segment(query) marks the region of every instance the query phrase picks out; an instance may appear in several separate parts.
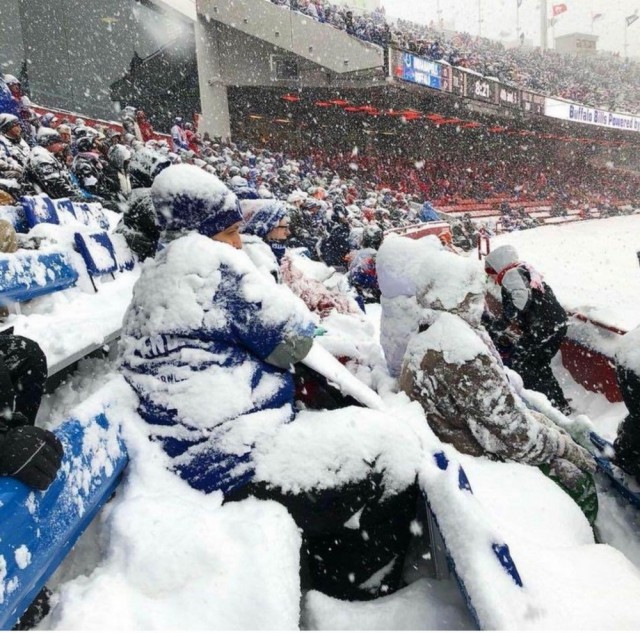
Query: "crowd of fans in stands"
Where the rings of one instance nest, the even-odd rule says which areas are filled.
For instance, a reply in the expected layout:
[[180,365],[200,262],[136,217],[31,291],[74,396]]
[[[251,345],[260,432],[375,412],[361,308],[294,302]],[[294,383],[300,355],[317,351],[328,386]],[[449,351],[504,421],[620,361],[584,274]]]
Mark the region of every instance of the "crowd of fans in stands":
[[383,8],[370,13],[358,14],[343,6],[336,5],[326,0],[270,0],[276,4],[298,11],[322,22],[327,23],[365,41],[409,51],[432,60],[466,68],[497,79],[504,83],[547,95],[568,99],[586,105],[615,111],[637,113],[640,109],[640,64],[611,55],[574,56],[524,47],[506,48],[502,43],[464,33],[449,35],[431,26],[400,20],[393,24],[387,19]]

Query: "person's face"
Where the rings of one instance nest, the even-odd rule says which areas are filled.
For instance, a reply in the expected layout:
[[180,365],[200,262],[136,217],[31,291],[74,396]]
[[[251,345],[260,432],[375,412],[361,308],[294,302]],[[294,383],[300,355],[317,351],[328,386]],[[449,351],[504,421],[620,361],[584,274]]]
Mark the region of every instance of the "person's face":
[[272,229],[266,236],[266,241],[273,241],[282,242],[287,240],[290,234],[289,218],[284,218],[280,220],[277,226]]
[[212,240],[228,244],[234,248],[240,250],[242,249],[242,243],[239,231],[242,223],[241,222],[237,222],[226,229],[216,234],[211,237]]
[[21,127],[19,122],[16,122],[13,126],[6,131],[6,136],[13,139],[17,139],[21,137]]

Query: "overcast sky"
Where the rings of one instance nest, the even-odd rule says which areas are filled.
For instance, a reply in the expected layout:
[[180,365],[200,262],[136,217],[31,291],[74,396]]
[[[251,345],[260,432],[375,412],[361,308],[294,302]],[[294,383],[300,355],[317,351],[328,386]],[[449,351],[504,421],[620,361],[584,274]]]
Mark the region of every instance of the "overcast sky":
[[[517,0],[382,0],[388,15],[407,18],[420,22],[438,21],[438,3],[443,21],[452,23],[456,30],[478,34],[479,4],[482,11],[482,35],[498,39],[516,39],[516,13]],[[555,36],[576,32],[592,33],[592,16],[600,13],[604,15],[593,23],[593,34],[599,36],[598,49],[624,53],[625,17],[640,11],[640,0],[548,0],[548,11],[551,16],[552,5],[564,3],[568,10],[559,16],[555,29]],[[540,0],[523,0],[519,13],[520,27],[526,37],[539,46],[540,38]],[[640,57],[640,19],[628,28],[628,53],[630,57]]]

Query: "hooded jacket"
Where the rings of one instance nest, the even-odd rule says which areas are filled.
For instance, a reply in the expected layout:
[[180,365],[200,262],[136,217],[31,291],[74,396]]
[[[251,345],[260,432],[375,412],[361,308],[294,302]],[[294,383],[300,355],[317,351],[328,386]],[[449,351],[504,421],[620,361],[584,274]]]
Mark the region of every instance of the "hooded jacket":
[[537,465],[562,457],[579,462],[582,458],[581,451],[568,436],[553,426],[543,415],[530,411],[515,390],[487,333],[480,325],[484,302],[483,286],[477,265],[474,261],[444,251],[434,253],[424,262],[419,275],[418,302],[425,312],[420,332],[411,338],[404,360],[400,380],[400,388],[423,406],[430,426],[443,441],[453,444],[459,451],[476,456],[487,455]]
[[511,323],[516,323],[523,332],[519,345],[539,345],[567,326],[567,314],[556,298],[551,288],[545,283],[540,275],[529,265],[519,261],[518,254],[513,247],[506,245],[498,248],[485,257],[485,269],[490,268],[497,273],[496,283],[501,287],[503,317],[491,326],[493,331],[498,332],[505,329]]

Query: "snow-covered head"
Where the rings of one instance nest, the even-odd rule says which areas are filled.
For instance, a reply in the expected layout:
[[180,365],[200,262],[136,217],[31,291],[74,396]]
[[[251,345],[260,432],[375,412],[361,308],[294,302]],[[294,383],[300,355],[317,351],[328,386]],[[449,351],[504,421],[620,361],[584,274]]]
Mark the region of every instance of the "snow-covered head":
[[379,287],[383,297],[390,299],[400,296],[415,297],[422,273],[422,264],[432,251],[437,252],[443,248],[441,243],[436,236],[430,235],[417,240],[391,233],[385,237],[377,256],[376,265]]
[[519,261],[518,253],[514,247],[510,245],[503,245],[492,251],[485,257],[485,271],[489,274],[498,274],[506,267],[516,263]]
[[210,238],[243,220],[237,198],[217,177],[191,165],[182,164],[168,167],[157,176],[151,188],[151,195],[161,229],[172,232],[186,232],[195,231]]
[[255,235],[263,239],[275,228],[277,227],[282,219],[287,216],[287,210],[284,203],[275,200],[264,205],[255,212],[243,229],[243,233]]
[[416,295],[419,303],[422,307],[430,310],[450,312],[459,316],[472,325],[479,326],[484,308],[484,293],[485,287],[482,269],[476,260],[458,255],[445,250],[440,251],[432,250],[424,257],[419,276]]

